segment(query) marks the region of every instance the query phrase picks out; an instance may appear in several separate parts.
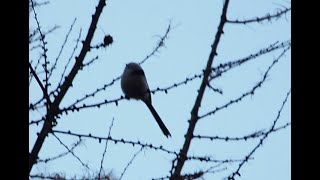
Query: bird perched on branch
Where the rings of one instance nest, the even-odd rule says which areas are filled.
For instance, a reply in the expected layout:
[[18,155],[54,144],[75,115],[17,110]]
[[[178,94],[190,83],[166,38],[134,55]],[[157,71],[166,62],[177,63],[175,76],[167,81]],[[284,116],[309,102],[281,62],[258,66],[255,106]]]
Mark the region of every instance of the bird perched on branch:
[[169,131],[152,105],[151,100],[151,95],[147,82],[144,72],[140,65],[136,63],[132,62],[128,64],[127,64],[122,75],[121,80],[121,87],[123,92],[127,98],[132,98],[138,100],[140,100],[144,102],[151,112],[162,131],[165,136],[167,137],[171,136],[171,135]]

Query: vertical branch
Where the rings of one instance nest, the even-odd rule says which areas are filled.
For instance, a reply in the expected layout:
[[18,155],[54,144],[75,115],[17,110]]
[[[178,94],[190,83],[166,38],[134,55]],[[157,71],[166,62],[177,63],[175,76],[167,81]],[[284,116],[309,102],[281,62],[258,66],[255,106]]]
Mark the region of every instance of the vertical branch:
[[72,85],[73,80],[78,72],[81,68],[83,64],[84,59],[87,53],[90,49],[91,40],[93,39],[94,31],[95,33],[97,23],[102,12],[104,6],[106,5],[105,0],[100,0],[95,13],[92,17],[92,21],[89,28],[88,33],[84,42],[83,43],[83,47],[81,50],[80,55],[76,58],[76,62],[72,69],[70,73],[66,78],[64,82],[60,88],[60,90],[58,94],[53,102],[50,106],[47,112],[46,120],[39,134],[31,152],[29,158],[29,173],[30,173],[34,164],[36,163],[38,155],[45,139],[48,134],[48,133],[52,131],[53,123],[51,123],[55,121],[55,118],[59,111],[59,105],[65,95],[67,91]]
[[226,15],[229,2],[229,0],[226,0],[224,4],[220,21],[213,45],[210,47],[212,47],[207,64],[203,78],[194,106],[191,113],[191,118],[189,121],[189,127],[186,135],[185,136],[185,142],[182,149],[181,150],[178,159],[176,167],[172,176],[171,175],[171,179],[179,179],[183,166],[185,162],[186,158],[190,145],[193,134],[198,118],[198,111],[208,82],[208,78],[210,74],[211,70],[211,68],[214,58],[217,54],[217,49],[220,39],[220,38],[223,33],[223,27],[227,20]]
[[[45,36],[41,31],[40,23],[39,22],[37,16],[37,14],[34,7],[35,6],[33,0],[31,0],[31,4],[35,17],[35,18],[37,25],[38,30],[40,34],[40,39],[43,45],[42,48],[44,52],[43,54],[44,60],[45,61],[43,65],[45,74],[45,91],[48,92],[48,74],[47,65],[49,62],[47,60],[47,55],[46,53],[48,49],[46,47]],[[47,104],[47,108],[49,108],[48,105],[50,104]]]

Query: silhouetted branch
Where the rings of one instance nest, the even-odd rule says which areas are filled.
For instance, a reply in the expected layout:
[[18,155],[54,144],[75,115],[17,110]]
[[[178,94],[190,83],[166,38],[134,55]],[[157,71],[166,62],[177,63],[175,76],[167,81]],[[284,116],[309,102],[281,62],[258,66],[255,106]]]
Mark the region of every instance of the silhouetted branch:
[[[36,35],[38,35],[39,32],[38,29],[36,29],[31,33],[29,35],[29,44],[41,40],[41,36],[37,36],[37,38]],[[55,25],[55,26],[48,30],[49,31],[43,32],[44,37],[45,36],[50,33],[51,33],[61,27],[57,25]],[[29,50],[31,51],[37,48],[35,47],[31,47]]]
[[127,169],[132,163],[133,161],[140,152],[142,152],[142,151],[144,147],[141,147],[139,151],[137,151],[129,162],[124,169],[120,176],[119,180],[121,180]]
[[[61,86],[59,86],[59,90],[52,104],[50,104],[50,108],[47,108],[47,120],[44,124],[39,134],[30,154],[29,159],[29,173],[31,172],[32,168],[35,163],[43,143],[49,132],[52,132],[52,128],[56,123],[56,119],[59,112],[59,106],[63,98],[66,94],[68,90],[72,85],[73,80],[79,71],[82,65],[84,60],[87,53],[90,49],[90,45],[95,31],[98,20],[102,12],[104,6],[106,5],[105,0],[100,0],[97,7],[95,9],[95,13],[92,17],[92,19],[85,41],[83,41],[83,47],[78,57],[75,57],[76,61],[71,71]],[[46,81],[48,80],[47,73],[46,63],[45,63],[46,77]],[[46,91],[48,83],[47,82],[45,87]],[[37,23],[39,30],[40,28],[39,23]],[[45,39],[41,34],[42,40]],[[46,56],[44,56],[46,62]],[[46,49],[45,50],[46,53]]]
[[41,122],[45,120],[45,117],[44,117],[39,120],[32,120],[29,124],[29,125],[36,124],[37,125]]
[[[42,56],[40,55],[35,66],[34,71],[35,73],[37,69],[37,68],[40,63],[40,61],[42,58]],[[33,77],[33,73],[32,75],[31,71],[29,77],[30,75],[29,83],[29,87],[30,85]],[[29,63],[32,64],[32,62]],[[36,72],[36,74],[37,74],[37,73]]]
[[88,62],[83,64],[82,68],[86,66],[88,66],[98,59],[98,56],[95,57]]
[[71,25],[71,26],[68,32],[62,45],[59,52],[57,57],[56,58],[54,63],[52,67],[50,68],[48,77],[50,80],[51,74],[52,76],[53,71],[56,67],[58,61],[66,43],[72,30],[75,23],[77,19],[78,18],[75,18],[72,24]]
[[228,23],[237,24],[244,24],[258,22],[258,23],[266,20],[271,21],[272,19],[276,19],[281,17],[283,15],[290,11],[291,11],[291,6],[290,8],[286,8],[278,10],[275,14],[271,15],[269,13],[266,15],[262,17],[258,17],[250,19],[244,20],[227,20]]
[[[238,141],[242,140],[247,141],[245,140],[257,138],[263,136],[269,132],[265,132],[262,130],[259,131],[255,132],[245,136],[239,137],[231,137],[225,136],[227,137],[215,136],[210,136],[198,135],[194,135],[194,138],[203,139],[208,139],[212,141],[215,140],[223,140],[227,142],[228,141]],[[292,124],[290,123],[286,123],[285,125],[277,127],[279,128],[273,128],[272,132],[275,132],[284,129]]]
[[[40,2],[34,2],[33,6],[36,7],[38,7],[49,4],[49,1],[46,1],[42,2],[38,3]],[[29,14],[32,10],[31,5],[32,5],[30,0],[29,1]]]
[[79,34],[79,35],[76,41],[76,44],[68,60],[68,61],[65,66],[59,82],[58,85],[57,89],[59,88],[63,79],[63,78],[65,75],[66,70],[75,52],[75,51],[77,48],[80,41],[82,30],[82,29],[81,27]]
[[[112,100],[105,100],[102,102],[97,103],[88,105],[86,104],[84,104],[80,106],[70,106],[67,108],[63,108],[58,112],[61,113],[66,113],[67,115],[68,111],[72,111],[72,112],[81,110],[82,109],[95,107],[99,108],[103,105],[106,105],[111,103],[115,103],[116,107],[118,105],[118,101],[125,99],[125,97],[124,96],[120,96],[122,97]],[[95,94],[91,94],[92,98],[94,95]],[[87,98],[90,95],[86,95]],[[76,100],[79,101],[81,100]]]
[[41,82],[39,78],[35,72],[31,64],[29,62],[29,68],[31,72],[35,78],[41,89],[45,98],[46,98],[47,102],[48,103],[52,104],[51,103],[50,99],[45,88]]
[[215,167],[211,167],[209,168],[208,169],[203,171],[203,170],[198,171],[194,173],[185,174],[181,175],[182,179],[191,180],[197,179],[202,177],[204,175],[208,173],[213,173],[211,174],[223,171],[228,169],[225,167],[220,169],[214,170],[212,169]]
[[105,35],[103,42],[97,45],[89,47],[91,48],[89,49],[98,49],[103,47],[104,48],[112,44],[113,42],[113,37],[109,35],[107,35],[106,37]]
[[222,64],[220,64],[212,69],[212,73],[210,74],[209,81],[211,81],[211,80],[221,76],[224,73],[233,68],[237,67],[258,57],[260,57],[260,56],[271,52],[283,48],[281,49],[286,49],[291,48],[291,40],[290,40],[279,43],[278,41],[270,45],[266,48],[261,49],[257,52],[248,56],[234,61],[230,61],[226,63]]
[[[100,177],[103,167],[103,163],[107,148],[108,143],[108,139],[107,139],[105,144],[105,148],[103,154],[100,165],[100,169],[98,175],[99,180],[100,178]],[[108,137],[109,139],[111,136],[111,130],[113,125],[114,119],[113,117],[111,124],[109,128]]]
[[[180,176],[178,180],[190,180],[197,179],[201,178],[204,174],[211,173],[215,173],[220,172],[228,169],[226,167],[219,169],[214,170],[214,168],[215,168],[221,165],[220,163],[219,165],[213,166],[209,168],[208,169],[203,171],[203,170],[198,171],[194,173],[184,174]],[[164,176],[166,177],[156,178],[152,178],[152,180],[164,180],[169,179],[172,177],[170,176]]]
[[[53,132],[52,134],[60,143],[62,145],[68,150],[68,152],[72,154],[82,165],[88,169],[91,169],[87,166],[89,165],[84,164],[78,156],[74,154],[74,153],[70,148],[69,150],[68,146],[63,143],[60,139],[61,138],[58,138]],[[78,140],[81,141],[81,140],[82,139]]]
[[216,113],[218,111],[222,109],[224,109],[233,104],[236,103],[240,102],[242,99],[250,95],[254,95],[255,91],[262,86],[262,85],[265,81],[269,72],[271,69],[279,60],[286,52],[290,48],[287,48],[277,57],[269,67],[265,73],[261,81],[258,82],[253,88],[236,99],[230,101],[224,105],[219,107],[216,107],[215,110],[210,111],[207,113],[198,117],[198,119],[201,119],[210,115],[212,115]]
[[221,89],[215,88],[211,86],[209,82],[208,83],[207,85],[209,89],[213,90],[213,91],[218,93],[222,95],[223,93]]
[[232,173],[233,174],[228,177],[228,180],[235,180],[235,176],[237,175],[240,176],[240,174],[239,172],[241,168],[253,154],[258,148],[262,146],[263,142],[268,136],[272,131],[273,133],[276,124],[278,120],[279,119],[284,106],[286,103],[290,94],[291,94],[291,88],[287,93],[285,98],[283,102],[282,103],[281,107],[278,112],[277,116],[273,122],[273,123],[271,127],[267,133],[266,132],[262,138],[261,138],[259,142],[253,149],[245,158],[239,165],[239,166],[236,171]]
[[[186,160],[196,160],[202,162],[207,162],[222,163],[230,163],[241,162],[244,160],[242,159],[230,159],[220,160],[214,159],[210,157],[206,156],[202,157],[192,156],[188,156],[187,155]],[[252,159],[254,158],[249,158]]]
[[79,145],[80,145],[80,144],[82,140],[80,138],[68,151],[60,154],[56,156],[51,158],[47,158],[43,160],[39,159],[38,162],[42,162],[46,163],[53,160],[60,158],[72,152],[73,152],[74,149]]
[[170,21],[166,31],[164,35],[162,36],[160,36],[160,40],[158,41],[157,45],[151,53],[149,54],[142,60],[138,63],[139,65],[143,64],[146,60],[153,56],[156,52],[158,52],[161,47],[165,46],[165,41],[168,37],[168,35],[171,29],[171,21]]
[[89,138],[98,140],[100,142],[103,140],[108,140],[113,142],[116,144],[118,143],[129,144],[133,146],[136,146],[134,145],[140,146],[144,148],[148,148],[156,150],[159,150],[165,152],[169,154],[176,155],[178,155],[178,153],[173,151],[168,150],[163,148],[163,146],[155,146],[151,144],[143,143],[139,142],[141,141],[136,142],[122,139],[115,139],[111,137],[102,137],[91,135],[91,133],[88,134],[88,135],[76,133],[72,133],[71,131],[64,131],[56,130],[52,130],[53,133],[58,133],[73,136],[75,136],[79,138]]
[[187,154],[189,149],[193,133],[194,130],[198,119],[198,113],[199,109],[205,90],[207,86],[209,76],[211,72],[212,65],[214,58],[217,54],[217,48],[220,41],[220,39],[223,33],[223,28],[226,22],[226,17],[229,0],[225,0],[223,8],[221,15],[221,17],[217,32],[213,43],[211,47],[212,48],[210,53],[206,67],[201,85],[199,89],[197,98],[196,99],[195,103],[191,112],[191,117],[189,122],[189,126],[187,132],[185,136],[185,141],[183,146],[181,150],[180,151],[179,156],[172,178],[177,179],[180,177],[181,171],[186,159]]
[[[34,5],[33,0],[29,0],[31,1],[31,6],[33,10],[37,26],[37,28],[40,34],[40,39],[42,43],[42,44],[41,48],[43,49],[43,53],[42,55],[44,58],[44,64],[42,65],[44,69],[45,73],[45,81],[44,79],[45,83],[44,90],[46,93],[47,95],[48,91],[48,73],[47,64],[49,64],[49,62],[47,60],[47,53],[46,53],[48,49],[46,47],[47,42],[45,42],[45,36],[41,31],[40,23],[39,23],[36,12],[34,8]],[[34,72],[33,76],[35,74]],[[47,98],[48,100],[48,97]],[[49,101],[48,102],[49,104]]]
[[62,178],[59,174],[51,175],[45,175],[41,173],[42,174],[38,174],[30,175],[31,178],[33,178],[46,179],[51,180],[66,180],[68,179]]

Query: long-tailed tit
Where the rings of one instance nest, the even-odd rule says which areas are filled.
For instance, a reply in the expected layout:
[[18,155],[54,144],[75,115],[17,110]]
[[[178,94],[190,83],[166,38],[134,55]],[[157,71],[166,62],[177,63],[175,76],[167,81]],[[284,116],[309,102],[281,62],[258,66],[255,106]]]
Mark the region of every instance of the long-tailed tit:
[[163,133],[166,137],[171,136],[170,132],[169,131],[152,105],[151,100],[151,95],[147,82],[144,72],[140,65],[136,63],[130,62],[132,63],[127,64],[122,75],[121,80],[121,87],[126,97],[131,98],[138,100],[142,100],[147,106],[151,112],[157,122]]

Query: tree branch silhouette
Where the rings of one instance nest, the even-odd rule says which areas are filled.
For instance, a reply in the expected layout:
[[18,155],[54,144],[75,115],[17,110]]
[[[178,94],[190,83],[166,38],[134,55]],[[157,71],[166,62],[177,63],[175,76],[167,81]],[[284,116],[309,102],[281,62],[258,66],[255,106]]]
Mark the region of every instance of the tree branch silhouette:
[[146,143],[142,143],[139,141],[133,141],[121,139],[116,139],[111,137],[103,137],[92,135],[90,132],[87,136],[86,134],[74,133],[70,131],[52,130],[53,133],[58,133],[67,135],[71,136],[75,136],[79,138],[89,138],[98,140],[100,142],[103,140],[108,140],[114,142],[115,144],[119,143],[126,144],[134,146],[136,145],[141,147],[148,148],[165,152],[169,154],[176,155],[178,155],[178,153],[174,151],[168,150],[164,148],[162,147],[164,146],[155,146],[151,144]]
[[82,139],[79,140],[75,143],[74,143],[70,149],[68,147],[68,151],[60,154],[56,156],[49,158],[44,159],[44,160],[40,159],[39,158],[38,163],[41,162],[47,163],[47,162],[58,159],[69,154],[69,153],[73,152],[76,147],[79,146],[82,141],[80,140]]
[[224,3],[220,21],[213,45],[211,50],[207,64],[202,82],[194,105],[191,114],[191,118],[189,122],[189,126],[185,138],[185,142],[179,154],[179,158],[178,158],[176,167],[175,167],[173,175],[170,177],[173,179],[179,179],[181,172],[182,169],[185,162],[186,158],[190,145],[193,134],[198,118],[198,112],[205,90],[207,86],[208,80],[211,70],[212,65],[214,58],[217,54],[217,49],[221,36],[223,33],[223,27],[227,20],[226,17],[229,0],[226,0]]
[[82,160],[76,155],[75,154],[72,149],[71,149],[60,140],[60,138],[59,138],[53,133],[51,134],[59,141],[61,145],[65,147],[68,151],[70,153],[83,165],[81,166],[87,167],[85,168],[90,169],[88,165],[82,162]]
[[264,134],[264,135],[260,140],[259,142],[245,158],[239,165],[239,166],[236,170],[236,171],[231,174],[228,178],[228,180],[235,180],[235,176],[241,176],[239,170],[240,172],[241,167],[247,162],[248,158],[250,158],[257,149],[262,146],[263,142],[268,136],[271,132],[274,132],[274,129],[276,124],[279,119],[284,106],[286,103],[290,94],[291,94],[291,88],[287,93],[285,98],[278,112],[277,116],[273,122],[273,123],[268,132]]
[[[105,156],[107,148],[108,143],[108,139],[107,139],[105,144],[105,148],[101,159],[100,168],[98,175],[99,180],[100,178],[103,167],[103,163]],[[113,125],[114,119],[113,117],[111,124],[109,128],[108,137],[109,139],[111,136],[111,130]]]
[[267,20],[270,21],[273,19],[279,18],[283,15],[284,15],[290,11],[291,11],[291,6],[290,8],[286,8],[278,10],[279,11],[272,15],[269,14],[269,12],[266,16],[253,18],[252,19],[242,20],[227,20],[227,23],[236,24],[245,24],[258,22],[257,23]]
[[121,180],[123,176],[128,168],[132,163],[134,159],[135,159],[138,154],[140,154],[140,151],[141,153],[144,147],[142,147],[139,149],[140,150],[136,152],[131,159],[124,169],[119,178],[119,180]]
[[[105,0],[100,0],[95,13],[92,17],[92,21],[89,28],[88,33],[84,42],[83,43],[83,47],[78,57],[75,57],[76,61],[70,73],[67,77],[64,82],[61,86],[59,91],[53,102],[47,110],[47,115],[46,120],[39,134],[30,154],[29,159],[29,174],[32,168],[35,163],[41,148],[45,139],[49,132],[51,132],[54,125],[56,125],[55,120],[57,114],[59,109],[59,105],[68,90],[72,85],[73,80],[83,64],[84,59],[86,55],[90,48],[90,44],[94,34],[98,20],[102,12],[104,6],[106,5]],[[39,30],[40,30],[39,22],[38,24],[37,22]],[[45,57],[44,55],[46,65],[46,54]],[[46,81],[47,79],[47,72],[46,74]],[[44,53],[46,51],[44,47]],[[42,40],[45,38],[43,36]],[[47,82],[46,85],[47,88]]]

